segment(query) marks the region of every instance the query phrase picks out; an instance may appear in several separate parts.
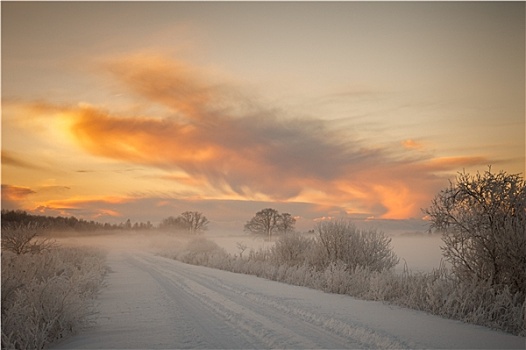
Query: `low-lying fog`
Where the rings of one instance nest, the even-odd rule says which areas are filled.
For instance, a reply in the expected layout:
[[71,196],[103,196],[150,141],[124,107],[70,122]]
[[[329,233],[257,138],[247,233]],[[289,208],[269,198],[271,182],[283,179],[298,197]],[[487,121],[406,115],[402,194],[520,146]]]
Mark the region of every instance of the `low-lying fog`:
[[[113,250],[145,250],[156,252],[175,250],[183,248],[188,240],[194,237],[175,233],[164,233],[155,231],[145,232],[133,232],[129,232],[80,234],[76,233],[69,235],[63,234],[55,238],[59,244],[66,246],[79,245],[88,245]],[[442,259],[440,247],[442,243],[440,235],[432,235],[425,233],[388,233],[392,240],[391,245],[394,251],[401,260],[395,269],[401,272],[406,264],[408,269],[413,272],[426,272],[439,267]],[[269,242],[262,237],[243,233],[227,233],[207,232],[199,236],[212,240],[231,254],[239,254],[244,247],[247,254],[251,249],[257,250],[261,248],[270,247],[275,242]]]

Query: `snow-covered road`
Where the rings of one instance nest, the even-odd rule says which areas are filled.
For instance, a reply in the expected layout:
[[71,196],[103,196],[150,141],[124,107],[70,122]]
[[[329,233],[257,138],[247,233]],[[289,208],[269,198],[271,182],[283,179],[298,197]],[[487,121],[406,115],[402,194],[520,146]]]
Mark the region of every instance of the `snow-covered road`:
[[109,264],[112,271],[107,277],[107,284],[99,298],[97,323],[83,332],[56,345],[55,349],[154,349],[206,348],[212,349],[287,348],[310,349],[349,348],[452,348],[458,349],[493,348],[497,349],[510,348],[524,349],[526,345],[524,338],[433,316],[420,312],[353,298],[275,282],[255,277],[184,264],[179,262],[145,253],[114,252],[109,255]]

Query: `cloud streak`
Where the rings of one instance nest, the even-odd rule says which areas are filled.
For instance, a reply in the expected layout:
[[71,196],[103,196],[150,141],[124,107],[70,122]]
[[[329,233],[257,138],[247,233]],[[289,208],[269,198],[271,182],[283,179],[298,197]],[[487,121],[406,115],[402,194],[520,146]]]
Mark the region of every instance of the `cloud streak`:
[[1,156],[2,165],[6,165],[18,167],[27,169],[32,170],[42,170],[42,167],[36,165],[23,159],[12,152],[9,152],[2,149]]
[[2,187],[2,199],[4,199],[14,201],[25,199],[28,195],[35,194],[36,192],[27,187],[9,185],[5,184],[2,184],[1,189]]
[[86,218],[95,219],[111,217],[121,218],[123,216],[120,211],[121,207],[134,202],[134,199],[125,197],[100,196],[98,197],[81,197],[56,200],[49,200],[39,203],[37,207],[31,211],[44,215],[54,216],[58,215],[63,216],[70,216],[72,215]]
[[[338,205],[350,212],[361,212],[384,218],[405,218],[417,216],[432,194],[444,183],[433,172],[456,170],[460,164],[486,164],[485,157],[473,157],[436,159],[422,151],[423,145],[412,140],[401,140],[393,149],[379,148],[335,127],[321,118],[293,118],[279,109],[264,106],[257,99],[249,98],[231,85],[218,81],[215,75],[180,62],[157,56],[136,55],[107,61],[103,66],[128,92],[145,101],[162,107],[167,112],[164,117],[115,114],[94,106],[72,107],[65,114],[71,121],[71,133],[80,146],[91,154],[116,160],[155,167],[179,174],[166,176],[176,182],[179,177],[183,183],[203,184],[221,191],[227,196],[233,194],[250,199],[258,198],[266,200],[311,202],[331,206]],[[187,176],[179,176],[182,170]]]

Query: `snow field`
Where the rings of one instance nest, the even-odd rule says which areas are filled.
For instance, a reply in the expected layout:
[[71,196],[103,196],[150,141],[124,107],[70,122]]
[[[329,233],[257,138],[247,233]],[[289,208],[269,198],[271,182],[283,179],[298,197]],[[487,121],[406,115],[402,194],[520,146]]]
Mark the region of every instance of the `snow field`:
[[284,284],[251,276],[186,264],[147,253],[121,251],[111,253],[108,261],[113,272],[108,274],[107,285],[99,299],[99,322],[85,331],[56,345],[57,349],[167,348],[171,349],[186,348],[242,349],[251,348],[415,348],[524,349],[524,338],[415,311],[387,305],[378,302],[358,300],[348,296],[324,293],[318,290]]

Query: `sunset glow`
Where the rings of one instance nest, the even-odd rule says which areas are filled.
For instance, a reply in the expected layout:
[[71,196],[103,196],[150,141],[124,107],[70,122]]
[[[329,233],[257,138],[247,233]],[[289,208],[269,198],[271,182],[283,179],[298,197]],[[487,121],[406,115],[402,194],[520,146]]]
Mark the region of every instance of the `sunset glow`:
[[258,210],[271,206],[298,217],[298,229],[309,229],[318,219],[345,215],[364,222],[422,221],[422,209],[460,171],[485,171],[488,165],[513,173],[524,173],[525,3],[262,3],[96,2],[2,2],[2,207],[49,215],[63,215],[114,223],[127,220],[159,222],[162,218],[188,210],[202,211],[210,220],[212,229],[241,231],[244,223]]

